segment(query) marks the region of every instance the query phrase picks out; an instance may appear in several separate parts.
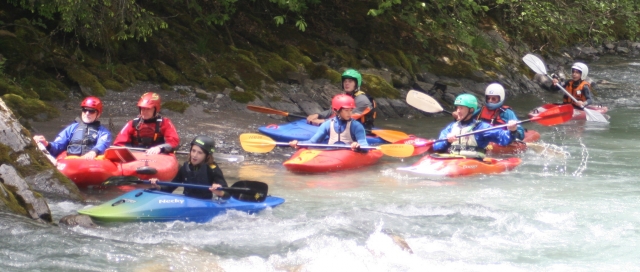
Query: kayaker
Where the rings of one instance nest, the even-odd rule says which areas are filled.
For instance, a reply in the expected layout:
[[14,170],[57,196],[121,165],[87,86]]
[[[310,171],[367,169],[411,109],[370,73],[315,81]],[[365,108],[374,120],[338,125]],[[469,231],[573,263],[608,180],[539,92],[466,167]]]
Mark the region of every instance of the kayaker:
[[103,110],[103,104],[99,98],[91,96],[84,99],[81,103],[81,116],[75,119],[74,123],[68,126],[58,134],[53,142],[48,142],[43,135],[35,135],[33,138],[36,143],[40,142],[45,146],[52,156],[56,157],[64,151],[67,151],[67,155],[71,155],[80,156],[85,159],[93,159],[98,155],[103,154],[109,146],[112,139],[110,131],[106,127],[102,126],[98,120]]
[[476,158],[481,159],[485,157],[485,149],[489,142],[494,142],[502,146],[508,145],[515,139],[517,132],[517,124],[515,120],[508,121],[507,130],[499,129],[491,130],[463,137],[457,138],[456,135],[460,135],[466,133],[492,127],[489,123],[479,120],[473,119],[473,114],[478,108],[478,103],[476,97],[470,94],[461,94],[455,100],[454,104],[456,108],[455,112],[457,117],[457,121],[450,124],[444,129],[440,133],[439,139],[447,139],[447,141],[436,142],[433,146],[433,150],[437,152],[442,152],[447,151],[452,154],[461,155],[470,158]]
[[[487,122],[491,125],[502,125],[512,120],[517,122],[518,119],[511,107],[504,105],[505,98],[506,96],[504,87],[499,83],[491,83],[485,90],[485,106],[481,107],[480,110],[474,113],[474,118],[477,120],[481,120]],[[525,129],[519,125],[517,127],[516,140],[524,140]]]
[[[188,188],[184,188],[183,194],[186,196],[203,199],[211,199],[214,195],[225,198],[229,196],[223,191],[215,190],[220,187],[227,187],[227,183],[221,170],[213,159],[213,153],[215,150],[215,143],[212,138],[205,136],[197,136],[191,142],[190,152],[188,156],[187,160],[179,170],[177,174],[171,182],[182,183],[210,186],[209,190]],[[177,187],[163,186],[159,189],[165,192],[173,192]],[[156,183],[158,179],[153,178],[149,180],[153,186],[157,187]]]
[[[565,94],[563,97],[563,104],[572,104],[576,108],[581,109],[593,103],[590,90],[590,83],[586,80],[588,73],[588,68],[586,64],[579,62],[577,62],[572,65],[571,70],[571,80],[565,82],[562,86],[578,101],[574,102],[570,97]],[[557,78],[554,78],[553,81],[552,90],[561,90],[556,84],[559,82]]]
[[[356,106],[352,113],[351,117],[364,125],[365,129],[369,131],[373,128],[376,115],[376,104],[373,98],[361,90],[360,89],[362,85],[362,75],[354,69],[348,69],[341,75],[342,83],[342,89],[344,90],[345,94],[351,96],[355,101]],[[317,114],[308,115],[307,119],[308,123],[312,124],[319,125],[330,119],[334,112],[330,109]]]
[[160,115],[161,103],[161,97],[156,93],[148,92],[142,95],[138,103],[139,111],[139,116],[127,123],[116,137],[113,145],[120,146],[127,146],[143,148],[148,148],[146,153],[150,155],[162,153],[169,153],[174,151],[178,147],[180,140],[176,129],[169,118]]
[[[336,115],[327,122],[322,123],[314,136],[310,140],[301,142],[299,143],[320,143],[325,141],[328,136],[328,144],[339,144],[350,145],[353,151],[362,146],[368,146],[364,126],[358,122],[353,122],[352,114],[356,104],[353,98],[346,94],[338,94],[332,98],[332,111]],[[297,148],[298,140],[289,141],[290,146]]]

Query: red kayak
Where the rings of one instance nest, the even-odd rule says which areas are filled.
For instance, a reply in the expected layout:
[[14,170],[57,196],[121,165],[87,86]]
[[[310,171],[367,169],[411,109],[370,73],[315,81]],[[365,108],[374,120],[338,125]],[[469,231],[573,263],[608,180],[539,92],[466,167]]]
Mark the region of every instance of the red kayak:
[[506,146],[501,146],[495,143],[491,142],[489,144],[486,148],[486,153],[493,155],[501,155],[518,154],[526,151],[527,147],[526,143],[530,143],[538,141],[540,139],[540,135],[537,131],[531,130],[527,130],[525,133],[525,138],[521,141],[515,141],[510,144]]
[[[529,112],[528,116],[531,118],[536,116],[545,111],[551,108],[559,106],[558,104],[545,104]],[[574,108],[572,119],[573,120],[586,120],[586,113],[582,110]],[[604,106],[600,105],[590,105],[585,108],[601,113],[602,114],[603,114],[607,112],[608,108]]]
[[404,144],[413,145],[414,147],[414,151],[412,155],[412,156],[416,156],[424,153],[432,151],[432,148],[433,144],[430,144],[435,140],[430,140],[422,138],[417,137],[413,135],[409,135],[410,137],[406,139],[400,140],[393,143],[396,144]]
[[99,185],[109,178],[116,176],[135,176],[141,179],[146,180],[150,178],[157,178],[160,180],[172,180],[178,172],[178,162],[174,154],[166,154],[148,155],[143,152],[132,152],[125,148],[109,148],[101,155],[92,160],[87,160],[83,159],[78,156],[67,156],[65,151],[57,157],[57,169],[71,180],[79,187],[83,187]]
[[495,174],[510,170],[522,163],[521,159],[516,157],[512,158],[504,159],[484,158],[483,160],[473,159],[468,159],[462,156],[447,154],[434,154],[427,155],[409,167],[398,168],[397,170],[415,175],[436,178],[451,177],[466,176],[480,174]]
[[375,164],[383,155],[379,150],[373,150],[366,152],[356,152],[346,149],[329,150],[321,149],[300,149],[288,160],[282,164],[291,172],[304,173],[321,173],[354,169]]

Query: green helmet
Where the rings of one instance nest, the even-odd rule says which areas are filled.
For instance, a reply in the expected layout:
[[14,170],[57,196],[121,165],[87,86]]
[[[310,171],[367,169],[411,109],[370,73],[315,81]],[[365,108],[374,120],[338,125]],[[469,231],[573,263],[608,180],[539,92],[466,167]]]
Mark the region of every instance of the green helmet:
[[192,140],[190,144],[191,146],[195,145],[199,146],[206,155],[209,155],[215,152],[215,141],[211,138],[207,136],[198,136]]
[[342,75],[342,80],[343,82],[347,78],[356,80],[357,86],[356,84],[356,89],[359,89],[362,83],[362,77],[360,73],[354,69],[347,69]]
[[478,104],[477,99],[476,97],[470,94],[460,94],[455,100],[454,105],[457,106],[464,106],[472,109],[472,112],[476,110],[478,108]]

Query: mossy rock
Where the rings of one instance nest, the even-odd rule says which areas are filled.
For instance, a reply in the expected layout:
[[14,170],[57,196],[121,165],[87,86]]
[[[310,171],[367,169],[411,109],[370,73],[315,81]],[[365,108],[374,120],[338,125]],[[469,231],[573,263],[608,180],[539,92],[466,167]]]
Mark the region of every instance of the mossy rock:
[[217,91],[218,93],[226,88],[233,88],[233,86],[229,81],[222,77],[215,75],[213,77],[207,78],[203,84],[203,88],[204,87],[206,91],[213,92]]
[[310,77],[313,79],[325,78],[330,80],[332,83],[337,84],[341,83],[341,74],[335,70],[331,69],[331,68],[324,64],[318,64],[320,65],[315,65],[315,66],[310,72]]
[[13,94],[18,95],[22,97],[39,98],[39,95],[33,91],[29,89],[25,90],[11,81],[10,81],[3,77],[0,77],[0,95],[11,94]]
[[181,78],[179,72],[178,72],[173,68],[161,61],[157,60],[156,59],[153,63],[155,69],[160,76],[170,85],[176,85],[176,84],[181,82]]
[[[106,94],[106,90],[103,85],[99,82],[97,77],[88,71],[83,68],[79,67],[70,66],[65,68],[70,79],[74,81],[80,85],[83,92],[86,96],[92,95],[97,96],[102,96]],[[91,90],[87,90],[88,87]]]
[[[0,199],[4,205],[5,206],[10,210],[15,213],[25,216],[29,216],[28,212],[25,209],[16,198],[14,194],[9,189],[4,186],[4,184],[0,183]],[[0,205],[1,209],[2,205]]]
[[119,83],[117,81],[109,79],[102,81],[103,86],[107,89],[114,90],[112,91],[120,92],[124,91],[125,88]]
[[[148,71],[149,70],[153,71],[154,75],[154,79],[157,74],[156,75],[155,70],[151,69],[140,62],[131,62],[126,64],[126,66],[135,78],[135,80],[145,81],[149,80]],[[117,69],[116,67],[116,71],[118,71]]]
[[15,159],[14,161],[10,156],[10,154],[14,152],[10,147],[0,143],[0,165],[5,164],[11,164],[15,163]]
[[112,78],[119,82],[119,83],[126,84],[131,84],[135,82],[136,82],[136,74],[133,70],[132,72],[132,67],[122,64],[116,64],[112,71]]
[[165,108],[172,111],[180,113],[184,113],[184,112],[189,106],[189,104],[181,101],[171,100],[172,101],[168,101],[162,104],[162,108]]
[[258,61],[261,65],[262,69],[267,72],[272,79],[280,81],[284,81],[288,79],[287,72],[293,72],[297,70],[295,66],[283,59],[278,55],[274,53],[259,53],[257,55]]
[[229,93],[229,97],[233,100],[242,103],[248,103],[254,101],[256,97],[253,93],[247,92],[233,91]]
[[229,81],[235,86],[239,86],[247,91],[257,93],[264,84],[270,85],[276,82],[263,70],[259,64],[251,60],[251,58],[246,55],[231,52],[226,54],[221,58],[216,60],[215,65],[217,73]]
[[291,45],[285,45],[281,52],[283,58],[294,66],[301,65],[307,70],[310,70],[315,67],[315,65],[310,57],[305,55],[297,48]]
[[24,99],[24,98],[18,95],[12,94],[6,94],[1,97],[10,109],[11,108],[14,114],[25,119],[32,119],[38,121],[45,121],[59,116],[60,114],[58,110],[54,107],[40,100],[31,98]]
[[411,61],[401,50],[397,50],[398,61],[399,61],[403,68],[407,70],[411,75],[412,77],[415,73],[415,71],[413,69],[413,65]]
[[377,75],[367,74],[362,74],[364,83],[362,89],[368,94],[374,97],[391,98],[395,99],[400,97],[400,92],[391,85],[385,80]]
[[441,76],[445,76],[455,78],[467,78],[478,81],[484,80],[474,75],[473,71],[477,69],[473,64],[467,61],[458,59],[447,62],[442,61],[438,61],[434,66],[439,68],[432,71],[435,75]]
[[395,55],[387,51],[382,51],[377,54],[373,55],[373,57],[376,61],[381,62],[380,66],[385,66],[385,65],[391,68],[396,67],[402,67],[402,65]]
[[37,93],[39,98],[43,100],[49,101],[58,100],[63,100],[67,98],[67,95],[63,91],[59,89],[60,85],[56,83],[54,79],[46,80],[40,79],[33,76],[29,76],[24,79],[23,88],[32,90]]
[[199,59],[188,58],[186,59],[181,59],[177,62],[177,66],[187,79],[188,80],[196,82],[200,84],[204,84],[212,70],[207,63]]

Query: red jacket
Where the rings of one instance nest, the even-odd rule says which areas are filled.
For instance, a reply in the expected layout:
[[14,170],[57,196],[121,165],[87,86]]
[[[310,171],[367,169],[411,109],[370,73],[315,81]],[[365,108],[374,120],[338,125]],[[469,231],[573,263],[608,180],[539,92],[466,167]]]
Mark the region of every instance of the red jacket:
[[176,129],[169,118],[158,116],[151,120],[144,121],[139,118],[129,121],[123,128],[117,136],[113,145],[120,146],[128,145],[131,146],[148,148],[163,144],[166,144],[170,146],[172,150],[165,149],[165,151],[171,151],[177,149],[180,143],[180,139]]

